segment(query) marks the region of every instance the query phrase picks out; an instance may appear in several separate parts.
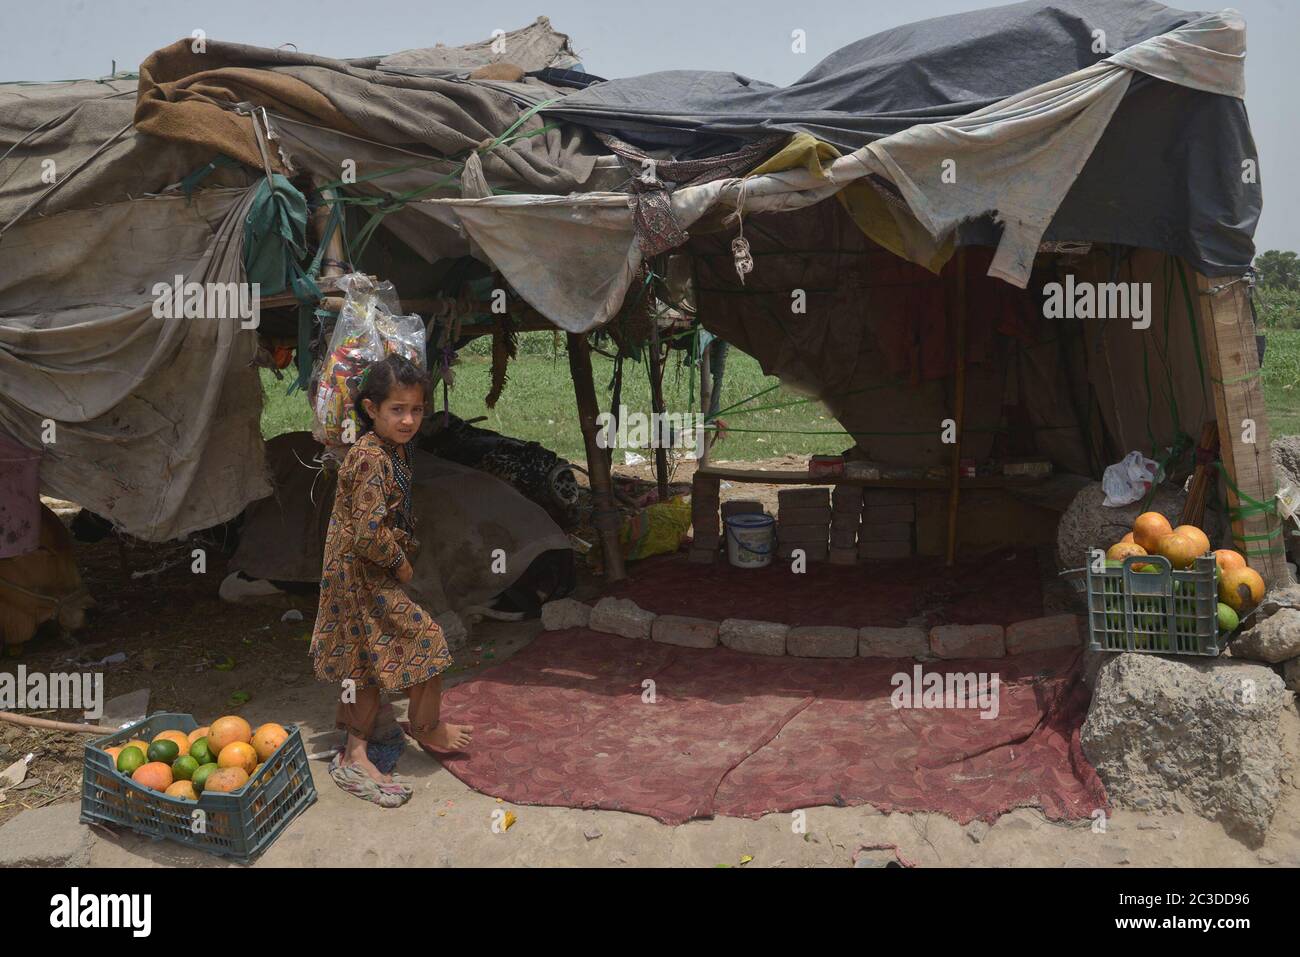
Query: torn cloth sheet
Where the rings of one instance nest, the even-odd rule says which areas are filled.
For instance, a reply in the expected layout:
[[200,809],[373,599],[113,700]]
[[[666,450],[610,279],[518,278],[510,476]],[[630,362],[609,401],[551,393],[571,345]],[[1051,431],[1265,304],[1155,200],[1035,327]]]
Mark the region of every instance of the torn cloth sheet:
[[166,318],[155,315],[154,285],[160,282],[243,283],[242,227],[254,190],[215,189],[196,192],[191,203],[175,194],[23,219],[0,242],[0,428],[28,447],[46,450],[40,472],[42,492],[78,503],[108,518],[130,535],[153,541],[174,539],[233,517],[250,501],[267,494],[260,430],[261,386],[255,367],[256,332],[241,327],[241,318]]
[[[684,230],[719,202],[748,211],[794,209],[822,200],[872,172],[892,182],[908,206],[892,208],[908,259],[933,267],[960,222],[997,212],[1005,226],[988,274],[1024,288],[1040,239],[1122,98],[1136,69],[1171,82],[1186,82],[1230,96],[1241,95],[1244,64],[1244,24],[1233,11],[1199,18],[1172,33],[1140,43],[1111,58],[949,122],[917,125],[879,140],[822,168],[812,166],[684,188],[672,195],[672,212]],[[632,212],[625,198],[593,193],[571,197],[510,196],[471,200],[430,200],[425,208],[462,225],[521,295],[560,327],[575,333],[598,327],[614,315],[642,258],[635,241]],[[538,249],[550,250],[544,264],[535,257]]]
[[[415,577],[407,590],[433,615],[486,603],[513,583],[543,551],[571,548],[568,538],[545,512],[496,477],[420,451],[413,457],[413,494],[420,551],[413,565]],[[241,531],[240,544],[228,567],[251,577],[285,581],[316,582],[320,577],[325,534],[333,502],[335,475],[308,466],[322,448],[307,432],[281,434],[267,443],[267,458],[275,479],[274,494],[250,505]],[[500,574],[492,551],[499,548],[505,551],[505,572]]]

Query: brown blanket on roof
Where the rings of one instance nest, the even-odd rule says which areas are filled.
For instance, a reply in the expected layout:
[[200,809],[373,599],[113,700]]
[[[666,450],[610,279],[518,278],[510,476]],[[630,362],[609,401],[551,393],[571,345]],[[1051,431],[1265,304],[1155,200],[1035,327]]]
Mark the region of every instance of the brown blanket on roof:
[[[345,134],[426,154],[459,157],[505,132],[525,112],[508,95],[481,84],[456,78],[414,76],[366,69],[344,61],[314,55],[208,40],[203,53],[193,51],[194,39],[185,38],[155,52],[141,64],[135,129],[176,142],[198,144],[257,168],[263,165],[249,118],[232,112],[228,107],[245,101],[289,118]],[[589,176],[600,147],[579,129],[569,127],[529,136],[484,156],[484,168],[492,184],[534,192],[564,194],[579,188]],[[515,132],[542,129],[544,120],[533,114]],[[285,172],[279,156],[270,156],[275,169]]]

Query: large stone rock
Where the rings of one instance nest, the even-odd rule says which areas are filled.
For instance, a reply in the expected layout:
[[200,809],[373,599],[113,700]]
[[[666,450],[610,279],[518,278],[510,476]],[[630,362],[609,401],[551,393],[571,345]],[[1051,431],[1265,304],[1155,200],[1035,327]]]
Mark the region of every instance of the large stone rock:
[[786,651],[786,641],[790,626],[782,623],[740,619],[727,619],[721,622],[719,629],[719,638],[723,645],[734,650],[747,653],[774,656],[784,655]]
[[629,599],[621,599],[610,597],[604,597],[598,601],[592,610],[588,626],[591,630],[632,638],[650,639],[652,625],[656,615],[641,608]]
[[660,615],[653,622],[651,636],[653,640],[663,643],[694,648],[713,648],[718,644],[719,628],[718,622],[702,618],[673,615]]
[[1233,657],[1266,662],[1275,664],[1300,656],[1300,610],[1284,607],[1235,638],[1231,645]]
[[548,631],[563,630],[571,628],[585,628],[589,626],[592,608],[583,602],[568,598],[546,602],[541,608],[541,620],[544,629]]
[[[1088,549],[1092,547],[1108,548],[1130,531],[1137,516],[1147,510],[1160,512],[1175,526],[1181,523],[1181,514],[1186,496],[1181,490],[1176,491],[1163,486],[1158,489],[1149,508],[1144,508],[1142,500],[1126,507],[1110,508],[1103,505],[1105,494],[1099,481],[1082,487],[1062,516],[1057,532],[1057,559],[1061,569],[1084,567],[1088,560]],[[1220,547],[1224,526],[1217,511],[1207,507],[1201,527],[1215,547]],[[1231,542],[1225,542],[1226,547],[1233,547]]]
[[1295,658],[1284,663],[1283,668],[1283,677],[1286,689],[1295,692],[1300,692],[1300,658]]
[[797,626],[791,628],[787,636],[786,643],[787,653],[792,656],[818,658],[849,658],[856,657],[858,653],[858,629],[836,626]]
[[84,867],[88,865],[94,836],[90,828],[79,823],[80,803],[73,801],[24,811],[11,819],[0,830],[0,868],[33,867]]
[[943,625],[932,628],[929,635],[931,652],[938,657],[947,659],[1003,657],[1006,653],[1005,642],[1005,630],[1003,626],[991,624],[974,625]]
[[863,657],[908,658],[930,658],[929,634],[925,629],[917,627],[891,627],[867,626],[859,629],[859,655]]
[[1086,641],[1085,618],[1072,614],[1058,614],[1014,623],[1005,627],[1005,645],[1007,654],[1019,654],[1063,647],[1078,647]]
[[1082,749],[1100,775],[1114,804],[1147,809],[1178,808],[1221,823],[1229,833],[1254,847],[1261,844],[1279,799],[1285,759],[1279,740],[1279,718],[1286,696],[1281,678],[1266,666],[1222,658],[1199,661],[1141,654],[1120,654],[1106,661],[1098,674],[1089,713],[1081,732]]

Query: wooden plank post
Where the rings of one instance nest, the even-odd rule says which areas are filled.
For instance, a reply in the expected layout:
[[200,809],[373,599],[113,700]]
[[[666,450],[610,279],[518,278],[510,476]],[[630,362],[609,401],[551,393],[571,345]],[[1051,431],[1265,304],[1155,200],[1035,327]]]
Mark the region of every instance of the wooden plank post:
[[605,560],[606,580],[611,582],[623,580],[626,574],[618,538],[621,515],[615,507],[610,463],[597,441],[598,429],[597,425],[598,407],[595,391],[589,344],[585,335],[567,333],[568,359],[586,452],[588,477],[593,498],[593,525],[600,536]]
[[[1195,307],[1207,358],[1216,412],[1220,453],[1224,468],[1241,494],[1259,503],[1272,504],[1277,489],[1270,452],[1270,436],[1261,382],[1255,333],[1245,281],[1213,280],[1197,273]],[[1224,482],[1229,507],[1238,516],[1231,524],[1235,546],[1270,587],[1288,584],[1291,578],[1285,564],[1285,527],[1276,512],[1258,510],[1240,499],[1237,491]],[[1244,506],[1245,515],[1235,512]]]
[[949,288],[953,290],[953,299],[950,305],[950,313],[953,317],[956,336],[955,400],[954,405],[955,436],[952,458],[948,510],[946,565],[951,566],[955,563],[958,515],[960,496],[960,471],[962,432],[964,421],[966,366],[966,260],[964,248],[959,248],[954,258],[956,271],[955,284]]
[[667,451],[665,444],[668,429],[663,425],[666,408],[662,387],[663,371],[664,364],[660,352],[660,340],[657,314],[651,309],[651,331],[649,345],[649,368],[652,412],[657,425],[654,431],[655,442],[653,442],[658,501],[667,502],[669,493]]
[[709,364],[712,340],[708,345],[701,349],[698,359],[700,367],[700,414],[706,419],[702,447],[697,453],[698,465],[708,465],[712,434],[707,418],[712,398],[712,386],[711,369]]

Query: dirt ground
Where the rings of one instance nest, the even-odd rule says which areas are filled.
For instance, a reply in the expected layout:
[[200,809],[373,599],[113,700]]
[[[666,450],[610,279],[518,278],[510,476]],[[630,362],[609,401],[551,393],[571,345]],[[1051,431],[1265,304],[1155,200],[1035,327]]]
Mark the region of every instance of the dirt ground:
[[[430,758],[409,746],[397,770],[411,779],[417,794],[406,807],[385,811],[347,796],[331,783],[322,760],[311,761],[319,798],[256,863],[260,866],[386,865],[659,866],[848,866],[861,845],[896,844],[900,855],[919,866],[1300,865],[1300,791],[1294,770],[1286,775],[1284,793],[1265,846],[1252,850],[1192,813],[1115,812],[1102,833],[1086,822],[1067,825],[1048,821],[1036,809],[1018,809],[989,827],[978,823],[963,827],[938,814],[882,814],[871,807],[806,809],[806,833],[796,830],[790,814],[772,814],[758,820],[719,818],[670,827],[643,816],[611,811],[511,806],[471,790]],[[103,667],[106,699],[148,687],[150,711],[184,711],[204,720],[233,711],[255,723],[272,720],[301,725],[310,753],[326,751],[340,741],[333,727],[332,696],[312,678],[307,655],[315,596],[291,597],[270,605],[234,606],[216,595],[225,564],[211,555],[206,575],[191,574],[185,548],[130,548],[124,558],[112,539],[76,548],[84,581],[101,605],[75,641],[46,632],[29,644],[20,657],[0,660],[0,670],[67,671],[122,651],[127,660]],[[84,736],[0,725],[0,768],[32,752],[28,780],[0,803],[0,827],[29,808],[47,808],[70,828],[76,825]],[[217,858],[98,827],[83,828],[91,866],[218,866]],[[483,622],[459,648],[449,685],[465,680],[528,644],[540,629],[536,622]],[[1300,750],[1300,716],[1292,706],[1283,715],[1283,738],[1294,769]],[[492,829],[494,811],[513,810],[518,822],[501,834]],[[774,498],[775,487],[747,486],[722,495]],[[80,722],[78,712],[48,712],[42,716]],[[302,621],[284,622],[280,618],[290,607],[302,611]],[[593,596],[599,584],[586,577],[579,596]],[[794,460],[775,460],[750,466],[789,467]],[[650,464],[618,471],[652,475]],[[231,695],[248,695],[246,704],[233,705]],[[689,465],[673,478],[689,482]],[[430,840],[411,840],[422,829]]]

